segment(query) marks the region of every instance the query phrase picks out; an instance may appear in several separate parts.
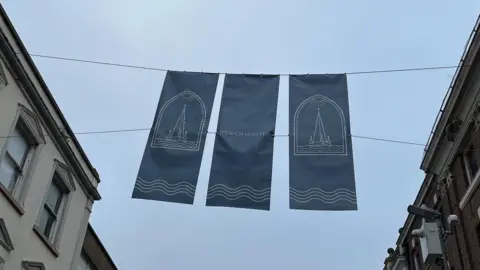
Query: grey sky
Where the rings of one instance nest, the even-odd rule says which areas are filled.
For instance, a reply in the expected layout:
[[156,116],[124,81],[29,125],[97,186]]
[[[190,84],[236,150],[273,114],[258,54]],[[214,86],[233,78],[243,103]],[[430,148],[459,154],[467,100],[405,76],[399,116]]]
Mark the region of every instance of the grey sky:
[[[478,0],[453,1],[315,0],[280,1],[276,0],[229,0],[121,1],[117,0],[51,1],[20,1],[4,0],[4,5],[28,50],[34,53],[182,70],[249,73],[328,73],[457,64],[480,9]],[[423,147],[354,139],[353,145],[359,206],[359,212],[308,212],[288,210],[288,173],[287,140],[279,137],[275,146],[272,207],[271,212],[204,207],[204,193],[197,194],[196,204],[192,206],[130,199],[131,194],[148,131],[111,134],[80,135],[79,139],[102,179],[100,191],[104,199],[95,205],[92,220],[95,229],[120,269],[157,269],[176,270],[199,269],[221,270],[300,269],[381,269],[388,247],[393,246],[406,216],[406,206],[412,202],[423,179],[419,166],[423,151]],[[40,70],[73,129],[77,132],[150,127],[165,73],[34,58]],[[349,81],[352,134],[425,143],[454,70],[427,71],[349,76]],[[282,89],[280,100],[277,133],[287,134],[286,89]],[[208,170],[202,167],[198,188],[206,190]],[[206,145],[205,162],[211,159],[213,141],[210,136]],[[218,111],[218,99],[214,111]]]

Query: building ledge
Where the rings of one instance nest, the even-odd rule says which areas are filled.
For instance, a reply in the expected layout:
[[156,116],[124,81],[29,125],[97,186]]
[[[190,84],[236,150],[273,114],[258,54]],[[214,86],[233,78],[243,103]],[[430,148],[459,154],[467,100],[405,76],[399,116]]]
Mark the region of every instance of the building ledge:
[[60,254],[57,247],[46,237],[44,235],[36,225],[34,225],[33,230],[35,233],[40,239],[43,244],[47,247],[54,257],[58,258]]
[[[480,69],[480,37],[477,33],[480,28],[480,16],[479,16],[467,43],[461,60],[459,66],[450,86],[435,122],[425,150],[425,154],[420,167],[427,174],[416,197],[413,205],[419,205],[423,203],[428,191],[432,184],[432,180],[436,177],[441,177],[445,170],[456,154],[462,138],[467,131],[468,125],[476,107],[477,102],[480,98],[480,94],[477,87],[472,84],[472,75]],[[462,91],[469,93],[467,97],[463,97],[463,105],[461,110],[457,113],[460,120],[462,120],[463,124],[460,130],[455,136],[454,142],[444,142],[443,145],[439,145],[440,139],[445,134],[444,131],[455,105],[460,103],[456,100]],[[410,232],[414,219],[413,215],[409,214],[403,227],[404,229],[397,241],[397,245],[403,243]],[[472,194],[475,189],[472,186]]]
[[480,47],[480,43],[478,35],[478,30],[480,27],[480,16],[479,16],[468,39],[462,56],[451,83],[441,105],[440,110],[436,118],[429,138],[427,144],[422,162],[420,168],[426,172],[430,171],[429,169],[433,160],[438,153],[440,140],[443,135],[449,119],[454,109],[455,104],[457,104],[457,99],[465,86],[465,82],[468,86],[468,79],[474,71],[472,67],[475,63]]

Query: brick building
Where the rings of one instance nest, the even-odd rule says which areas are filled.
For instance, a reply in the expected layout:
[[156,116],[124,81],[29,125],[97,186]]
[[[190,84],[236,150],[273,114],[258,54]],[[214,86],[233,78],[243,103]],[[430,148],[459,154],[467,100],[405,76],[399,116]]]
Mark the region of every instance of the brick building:
[[[425,178],[413,204],[417,206],[424,204],[441,212],[446,217],[453,214],[458,216],[459,224],[451,227],[451,233],[446,237],[445,246],[449,270],[480,270],[480,146],[480,37],[478,33],[480,21],[479,17],[466,45],[464,53],[438,116],[427,145],[421,167],[425,174]],[[395,270],[406,269],[419,270],[426,269],[433,270],[442,268],[436,264],[424,265],[418,237],[412,236],[412,230],[420,227],[421,219],[409,214],[405,223],[399,231],[399,235],[395,248],[389,249],[389,254],[385,262],[384,270]]]

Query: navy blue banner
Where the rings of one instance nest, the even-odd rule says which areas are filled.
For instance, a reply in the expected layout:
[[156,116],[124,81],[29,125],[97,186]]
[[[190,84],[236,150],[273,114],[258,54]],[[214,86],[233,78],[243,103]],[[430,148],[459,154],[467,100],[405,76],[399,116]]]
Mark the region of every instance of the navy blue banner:
[[218,127],[214,147],[211,171],[206,204],[208,206],[217,206],[269,210],[270,206],[274,135],[276,118],[279,83],[279,76],[263,75],[233,75],[227,74],[225,80],[220,110]]
[[132,198],[189,204],[193,204],[204,147],[209,122],[214,98],[217,86],[219,75],[202,73],[168,71],[165,80],[152,127],[147,142],[134,188]]
[[350,126],[347,81],[345,74],[335,74],[333,75],[306,75],[290,76],[289,81],[290,135],[289,139],[290,149],[290,209],[318,210],[357,210],[356,192]]

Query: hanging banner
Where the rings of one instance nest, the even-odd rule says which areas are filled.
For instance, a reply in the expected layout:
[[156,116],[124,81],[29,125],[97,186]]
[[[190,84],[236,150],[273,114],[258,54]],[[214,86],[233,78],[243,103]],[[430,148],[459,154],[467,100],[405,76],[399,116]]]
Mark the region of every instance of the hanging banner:
[[214,147],[211,171],[206,204],[208,206],[217,206],[269,210],[270,202],[274,136],[279,85],[279,76],[261,75],[233,75],[227,74],[225,78],[217,131]]
[[350,127],[347,83],[346,74],[337,74],[335,75],[302,75],[290,76],[289,81],[290,135],[289,139],[290,147],[290,209],[319,210],[357,210],[356,193]]
[[189,204],[193,204],[204,147],[206,136],[219,75],[202,73],[168,71],[164,83],[154,120],[140,166],[133,192],[132,198],[162,201]]

